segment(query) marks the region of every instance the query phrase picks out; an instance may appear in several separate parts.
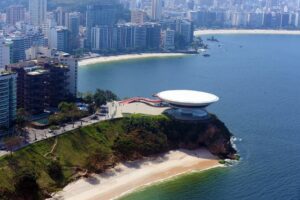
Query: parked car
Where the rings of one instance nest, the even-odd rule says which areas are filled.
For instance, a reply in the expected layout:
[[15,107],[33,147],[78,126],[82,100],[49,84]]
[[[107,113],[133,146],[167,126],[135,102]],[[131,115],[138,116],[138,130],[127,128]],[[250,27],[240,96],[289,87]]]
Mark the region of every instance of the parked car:
[[91,120],[98,120],[98,117],[95,115],[91,117]]

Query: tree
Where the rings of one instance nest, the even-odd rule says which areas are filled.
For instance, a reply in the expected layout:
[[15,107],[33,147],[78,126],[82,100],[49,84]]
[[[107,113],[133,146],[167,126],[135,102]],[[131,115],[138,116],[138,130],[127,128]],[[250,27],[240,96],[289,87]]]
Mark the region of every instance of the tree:
[[103,90],[97,89],[94,95],[94,101],[97,107],[101,107],[99,106],[106,104],[106,100],[105,95]]
[[129,136],[125,136],[123,137],[119,137],[114,143],[113,148],[117,153],[120,158],[125,160],[129,158],[130,159],[135,151],[136,151],[137,147],[137,146],[133,139]]
[[47,170],[49,175],[52,179],[56,181],[60,181],[62,180],[63,176],[62,168],[59,162],[57,161],[51,161],[47,166]]
[[117,95],[113,93],[113,92],[109,90],[105,90],[97,89],[94,95],[94,101],[97,107],[101,107],[100,106],[105,104],[110,101],[116,100],[118,99]]
[[74,126],[74,122],[76,117],[81,115],[80,114],[80,113],[76,105],[76,104],[73,103],[61,102],[58,107],[61,112],[61,115],[65,116],[67,118],[69,117],[71,120],[73,124],[73,128]]
[[12,152],[17,148],[21,146],[23,142],[23,138],[19,136],[15,136],[13,137],[9,137],[4,140],[4,144],[7,150],[9,150],[12,157]]
[[202,48],[207,49],[207,45],[205,45],[201,37],[199,36],[197,37],[195,37],[194,41],[192,42],[192,46],[196,51],[198,48]]
[[15,183],[14,183],[16,194],[21,198],[25,200],[29,200],[40,199],[38,198],[39,190],[39,186],[37,182],[37,176],[35,172],[32,170],[26,169],[21,171],[20,171],[14,178]]
[[102,172],[109,166],[112,155],[112,152],[108,148],[101,146],[98,148],[92,153],[87,157],[87,163],[86,165],[89,170],[95,172]]
[[61,102],[58,107],[58,110],[59,108],[60,112],[65,113],[69,112],[72,108],[72,107],[71,103],[63,102]]
[[69,112],[69,116],[71,117],[71,120],[73,124],[73,129],[74,127],[74,123],[76,116],[79,116],[79,111],[77,107],[74,103],[68,103],[70,104],[66,107],[68,108],[67,112]]
[[29,121],[30,116],[28,112],[23,108],[21,108],[17,110],[17,113],[15,123],[16,127],[15,127],[18,132],[22,132],[23,134],[24,130],[24,129],[27,125]]
[[58,114],[51,115],[49,118],[49,124],[54,125],[60,125],[66,121],[67,121],[67,119],[66,115],[62,113],[58,113]]
[[88,92],[84,94],[83,95],[83,101],[88,104],[92,104],[93,102],[93,94],[89,92]]

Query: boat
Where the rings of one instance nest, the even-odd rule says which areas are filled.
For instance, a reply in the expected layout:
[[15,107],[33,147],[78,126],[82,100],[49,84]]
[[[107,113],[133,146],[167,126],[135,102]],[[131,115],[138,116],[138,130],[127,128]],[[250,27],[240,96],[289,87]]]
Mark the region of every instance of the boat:
[[202,48],[200,49],[198,49],[198,53],[206,52],[206,49]]
[[219,42],[218,38],[217,40],[213,35],[212,37],[207,39],[207,41],[215,42]]

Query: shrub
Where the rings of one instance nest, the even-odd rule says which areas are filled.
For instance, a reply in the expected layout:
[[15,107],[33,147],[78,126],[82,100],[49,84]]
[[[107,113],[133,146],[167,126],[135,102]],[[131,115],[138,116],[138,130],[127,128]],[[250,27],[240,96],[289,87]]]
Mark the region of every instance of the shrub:
[[14,183],[16,195],[20,197],[25,200],[28,199],[29,200],[39,199],[39,190],[40,190],[39,186],[37,182],[37,176],[35,172],[33,170],[29,169],[25,169],[25,170],[20,171],[14,178],[15,183]]
[[61,181],[63,179],[63,175],[62,168],[59,162],[57,161],[52,161],[48,164],[47,169],[48,173],[51,178],[56,181]]
[[93,172],[103,172],[106,168],[110,166],[112,158],[112,154],[111,150],[103,146],[99,146],[98,148],[87,157],[86,165],[87,169]]
[[226,165],[226,161],[224,160],[219,160],[219,163],[224,165],[225,163]]

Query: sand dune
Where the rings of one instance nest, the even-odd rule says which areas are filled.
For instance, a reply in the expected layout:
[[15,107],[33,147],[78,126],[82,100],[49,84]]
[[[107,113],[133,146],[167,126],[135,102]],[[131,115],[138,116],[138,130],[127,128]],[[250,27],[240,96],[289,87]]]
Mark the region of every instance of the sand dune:
[[98,175],[94,175],[90,178],[86,179],[81,179],[67,186],[60,192],[55,195],[52,199],[79,200],[102,200],[115,199],[127,193],[140,188],[146,185],[170,178],[178,175],[196,170],[206,170],[212,168],[221,166],[218,162],[217,158],[204,149],[200,149],[192,151],[183,150],[171,151],[163,155],[132,162],[128,162],[121,164],[105,173]]

